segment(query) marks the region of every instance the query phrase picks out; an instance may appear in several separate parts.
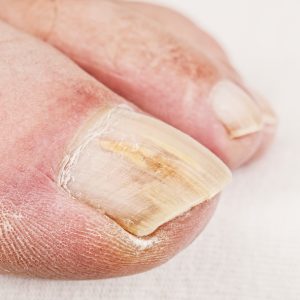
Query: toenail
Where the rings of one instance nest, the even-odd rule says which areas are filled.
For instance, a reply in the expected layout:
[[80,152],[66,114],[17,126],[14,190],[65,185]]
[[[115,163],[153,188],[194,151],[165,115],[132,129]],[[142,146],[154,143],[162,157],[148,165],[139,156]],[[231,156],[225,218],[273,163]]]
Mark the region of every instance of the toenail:
[[216,84],[216,86],[211,90],[210,99],[217,117],[226,129],[231,138],[238,138],[253,133],[261,131],[264,125],[263,113],[262,113],[260,108],[249,94],[232,82],[225,80]]
[[203,202],[212,198],[221,191],[231,178],[231,174],[228,168],[213,154],[203,146],[188,136],[176,129],[160,121],[123,106],[119,106],[97,113],[77,135],[63,163],[59,177],[59,184],[75,198],[108,215],[127,231],[138,236],[148,235],[155,231],[158,227]]

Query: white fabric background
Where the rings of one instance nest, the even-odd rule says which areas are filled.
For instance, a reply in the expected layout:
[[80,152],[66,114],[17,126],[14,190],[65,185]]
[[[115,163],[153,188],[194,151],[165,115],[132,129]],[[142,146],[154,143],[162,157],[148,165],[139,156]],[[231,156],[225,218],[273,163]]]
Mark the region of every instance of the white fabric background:
[[272,299],[285,300],[300,299],[300,205],[299,189],[300,185],[300,81],[300,2],[296,0],[191,0],[187,1],[175,0],[163,1],[188,14],[214,34],[223,44],[238,68],[251,85],[256,87],[271,100],[280,116],[281,122],[276,142],[269,153],[261,160],[236,172],[233,183],[225,192],[216,214],[204,233],[187,249],[167,264],[155,270],[136,276],[102,281],[72,282],[37,280],[0,276],[0,300],[31,300],[66,299],[70,300],[123,299],[139,300],[158,299],[244,300],[249,299]]

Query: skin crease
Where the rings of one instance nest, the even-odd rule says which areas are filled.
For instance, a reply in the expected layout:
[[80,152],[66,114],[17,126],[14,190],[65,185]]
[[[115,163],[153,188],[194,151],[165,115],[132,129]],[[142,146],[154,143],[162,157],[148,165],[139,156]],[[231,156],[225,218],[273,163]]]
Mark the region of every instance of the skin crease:
[[166,261],[191,242],[204,228],[216,206],[216,199],[205,202],[183,215],[162,226],[152,235],[142,239],[132,236],[103,214],[73,199],[57,185],[56,180],[60,164],[67,146],[85,120],[98,109],[110,103],[121,103],[125,101],[93,79],[56,50],[0,22],[0,72],[1,92],[0,97],[1,115],[0,130],[1,134],[0,155],[1,164],[0,173],[0,272],[51,278],[90,279],[126,275],[144,271]]
[[[125,101],[105,87],[101,82],[141,108],[189,134],[210,148],[232,167],[237,167],[267,147],[273,135],[275,126],[267,126],[264,131],[234,140],[229,139],[227,133],[211,110],[208,95],[214,84],[222,78],[228,78],[244,87],[239,76],[230,65],[226,56],[215,41],[184,18],[171,11],[150,5],[115,1],[73,1],[69,0],[49,1],[8,1],[0,0],[0,17],[6,21],[45,40],[66,54],[98,80],[93,79],[58,51],[0,22],[0,130],[1,134],[0,153],[0,272],[49,278],[90,279],[127,275],[148,270],[168,260],[185,247],[203,230],[216,207],[217,199],[210,200],[197,206],[187,213],[162,226],[149,237],[137,239],[100,212],[72,199],[58,187],[55,181],[61,161],[67,146],[80,126],[99,108],[109,103],[119,103]],[[165,31],[157,30],[163,25]]]
[[[232,140],[212,109],[209,96],[212,89],[219,81],[226,79],[234,82],[250,94],[239,75],[233,68],[223,50],[210,36],[196,27],[193,23],[171,10],[150,4],[119,1],[80,0],[36,1],[0,0],[1,10],[0,17],[14,25],[38,36],[67,54],[72,59],[96,78],[110,88],[142,109],[192,136],[218,155],[230,168],[235,168],[245,163],[268,146],[276,128],[272,125],[259,132]],[[254,101],[260,101],[253,96]]]

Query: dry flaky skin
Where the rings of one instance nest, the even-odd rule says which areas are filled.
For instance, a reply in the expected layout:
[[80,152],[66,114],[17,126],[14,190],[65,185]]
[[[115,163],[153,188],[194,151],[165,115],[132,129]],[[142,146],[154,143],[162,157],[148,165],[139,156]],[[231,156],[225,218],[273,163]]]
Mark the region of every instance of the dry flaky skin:
[[231,178],[231,174],[228,168],[213,154],[204,147],[186,135],[166,124],[151,117],[133,111],[129,107],[117,106],[96,116],[76,139],[74,149],[68,155],[60,173],[60,184],[75,198],[103,211],[128,231],[137,236],[145,236],[151,234],[161,225],[186,212],[195,206],[214,197],[221,191]]

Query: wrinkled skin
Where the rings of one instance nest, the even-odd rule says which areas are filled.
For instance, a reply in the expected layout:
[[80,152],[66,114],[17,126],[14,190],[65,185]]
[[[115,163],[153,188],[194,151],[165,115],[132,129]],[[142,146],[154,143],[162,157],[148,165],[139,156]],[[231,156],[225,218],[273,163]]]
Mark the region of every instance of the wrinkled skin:
[[240,77],[233,68],[219,45],[208,35],[176,12],[147,4],[112,1],[83,0],[33,1],[0,0],[0,17],[5,21],[0,23],[0,165],[0,272],[51,278],[85,279],[127,275],[148,270],[168,260],[186,246],[202,231],[215,210],[217,199],[209,200],[162,226],[150,236],[140,239],[131,235],[102,213],[73,199],[57,185],[57,176],[66,148],[82,124],[98,109],[109,103],[131,102],[143,110],[180,129],[208,147],[227,163],[233,169],[249,161],[268,146],[276,126],[267,126],[259,132],[236,139],[231,139],[222,125],[213,114],[208,97],[210,91],[216,82],[224,78],[229,79],[246,89]]

